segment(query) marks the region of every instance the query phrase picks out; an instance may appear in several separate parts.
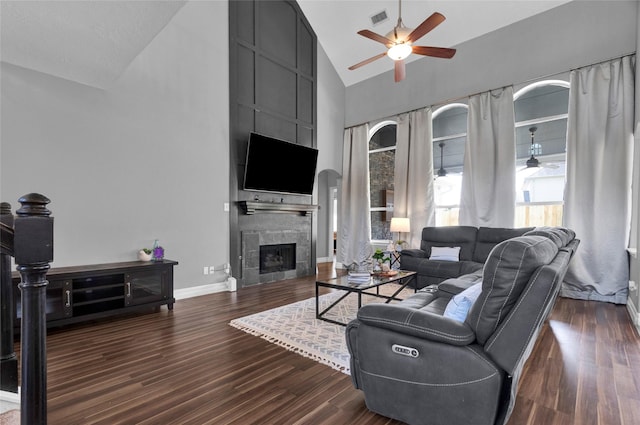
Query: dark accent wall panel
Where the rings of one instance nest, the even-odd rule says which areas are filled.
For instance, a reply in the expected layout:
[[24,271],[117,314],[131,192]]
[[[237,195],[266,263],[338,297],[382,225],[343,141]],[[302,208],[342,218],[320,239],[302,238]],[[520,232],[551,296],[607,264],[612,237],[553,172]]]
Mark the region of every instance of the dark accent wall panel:
[[234,5],[234,19],[236,19],[237,24],[235,25],[233,30],[238,40],[241,40],[250,44],[254,44],[255,42],[254,36],[255,32],[255,26],[254,1],[236,1]]
[[292,69],[277,63],[264,56],[260,56],[256,68],[256,104],[260,107],[270,112],[280,114],[292,121],[296,121],[296,109],[299,92],[297,85],[297,73]]
[[[314,119],[313,115],[314,109],[314,105],[308,102],[301,102],[297,104],[297,116],[299,120],[310,126],[308,127],[313,127]],[[304,77],[300,77],[298,83],[298,91],[299,97],[304,98],[313,98],[314,86],[314,81]]]
[[289,67],[295,68],[297,55],[296,46],[296,37],[298,16],[293,5],[282,1],[272,1],[266,2],[262,1],[257,3],[258,7],[258,13],[257,32],[258,36],[256,41],[264,54],[282,61]]
[[[286,140],[296,140],[297,128],[296,124],[284,119],[279,118],[262,111],[257,111],[255,117],[255,132],[268,135],[273,134],[279,134],[279,138]],[[283,158],[283,164],[285,164],[288,159]]]
[[297,49],[298,67],[301,72],[310,76],[315,76],[315,64],[316,50],[308,48],[315,44],[315,40],[316,38],[310,27],[303,22],[299,22],[298,29],[297,28],[298,39]]
[[237,58],[237,96],[238,104],[243,105],[253,105],[255,102],[254,79],[255,81],[255,55],[254,50],[248,48],[242,45],[238,45]]
[[[296,195],[274,195],[251,192],[242,190],[247,143],[250,132],[256,132],[306,146],[316,147],[316,111],[317,85],[316,68],[317,40],[314,32],[295,1],[279,0],[229,0],[230,130],[230,199],[232,207],[230,211],[230,259],[234,276],[238,278],[241,286],[248,284],[242,276],[242,232],[252,231],[256,228],[277,228],[283,218],[272,214],[261,214],[254,217],[243,216],[236,201],[251,200],[256,196],[268,201],[276,197],[286,203],[311,204],[312,200],[310,196]],[[309,220],[311,245],[308,249],[310,258],[308,270],[315,271],[315,253],[316,225],[315,218]],[[284,158],[282,162],[273,166],[285,166],[288,159]]]

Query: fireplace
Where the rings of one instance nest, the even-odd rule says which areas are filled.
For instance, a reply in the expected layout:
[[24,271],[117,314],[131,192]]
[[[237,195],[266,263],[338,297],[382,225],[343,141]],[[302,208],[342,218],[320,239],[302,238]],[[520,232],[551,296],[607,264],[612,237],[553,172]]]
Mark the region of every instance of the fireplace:
[[[282,213],[282,222],[276,227],[281,230],[254,229],[241,232],[242,253],[241,272],[241,287],[258,284],[306,276],[315,273],[315,262],[311,265],[311,236],[310,231],[294,224],[290,218]],[[279,214],[272,214],[278,218],[280,218]],[[308,219],[306,216],[299,219]]]
[[280,271],[293,270],[296,268],[296,243],[289,243],[287,244],[261,245],[260,248],[259,273],[262,274]]

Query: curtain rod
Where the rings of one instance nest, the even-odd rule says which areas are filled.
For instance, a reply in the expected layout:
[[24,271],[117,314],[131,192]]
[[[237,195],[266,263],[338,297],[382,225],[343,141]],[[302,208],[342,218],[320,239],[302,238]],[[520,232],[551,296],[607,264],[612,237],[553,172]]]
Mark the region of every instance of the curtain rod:
[[[452,98],[429,105],[422,106],[414,109],[401,112],[394,115],[377,118],[361,123],[352,125],[345,128],[351,128],[367,124],[373,121],[380,120],[389,119],[398,115],[412,112],[429,107],[433,108],[443,106],[447,104],[467,99],[473,96],[507,87],[509,86],[504,86],[487,90],[486,90],[469,95],[461,96],[456,98]],[[528,84],[539,80],[544,79],[567,72],[569,73],[578,69],[598,65],[617,59],[621,59],[630,56],[634,56],[637,52],[633,52],[614,57],[590,64],[569,69],[569,70],[537,77],[526,80],[522,82],[512,84],[510,85]]]

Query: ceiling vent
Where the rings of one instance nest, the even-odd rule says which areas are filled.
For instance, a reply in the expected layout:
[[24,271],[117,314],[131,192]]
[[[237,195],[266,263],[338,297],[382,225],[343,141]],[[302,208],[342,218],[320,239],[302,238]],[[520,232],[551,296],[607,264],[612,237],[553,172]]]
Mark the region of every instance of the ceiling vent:
[[375,26],[376,25],[387,20],[388,16],[386,10],[382,10],[382,11],[372,16],[371,17],[372,24]]

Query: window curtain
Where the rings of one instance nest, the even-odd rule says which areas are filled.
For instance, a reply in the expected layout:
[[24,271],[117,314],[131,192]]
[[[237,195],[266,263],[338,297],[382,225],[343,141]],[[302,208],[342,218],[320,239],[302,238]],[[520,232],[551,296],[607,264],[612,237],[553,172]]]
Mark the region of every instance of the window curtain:
[[626,250],[630,224],[631,188],[633,150],[634,80],[635,58],[626,57],[583,68],[570,72],[570,97],[567,130],[567,165],[563,224],[575,231],[581,243],[571,263],[561,290],[561,295],[572,298],[604,301],[625,304],[628,296],[629,263]]
[[496,227],[513,227],[515,214],[515,134],[513,92],[512,86],[472,96],[469,99],[468,128],[464,159],[459,221],[460,225]]
[[398,116],[397,124],[394,181],[394,217],[409,217],[411,229],[410,235],[406,235],[409,247],[419,248],[422,230],[426,226],[433,226],[435,222],[435,212],[433,174],[432,135],[432,108],[425,108]]
[[344,129],[342,189],[340,208],[341,225],[339,235],[339,241],[337,249],[337,261],[348,267],[355,265],[362,265],[371,257],[371,231],[369,169],[368,136],[368,123],[360,126]]

